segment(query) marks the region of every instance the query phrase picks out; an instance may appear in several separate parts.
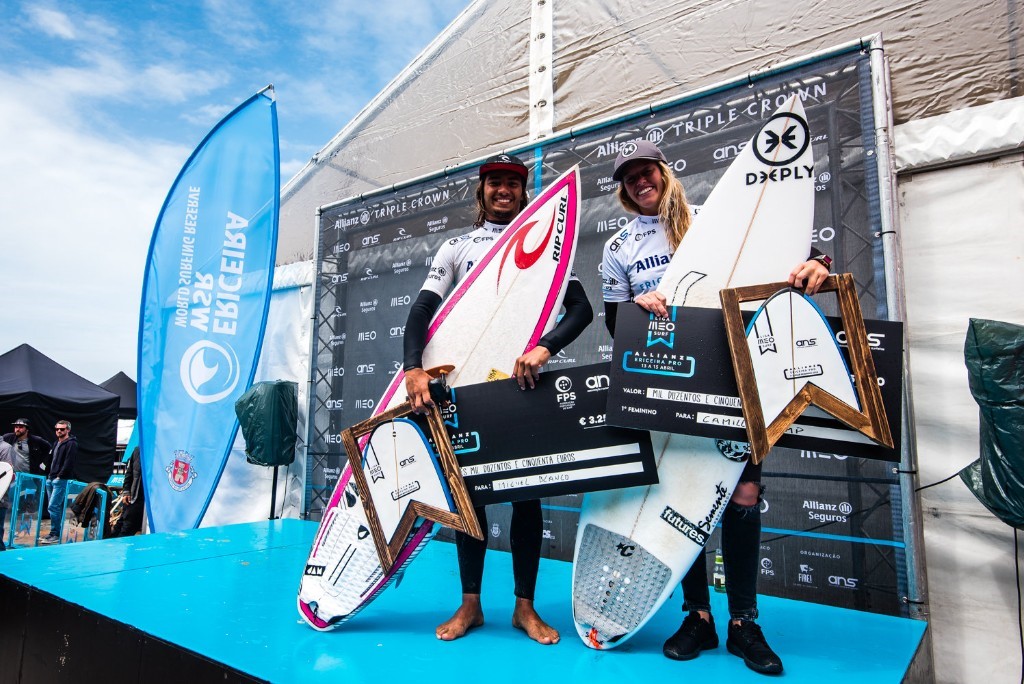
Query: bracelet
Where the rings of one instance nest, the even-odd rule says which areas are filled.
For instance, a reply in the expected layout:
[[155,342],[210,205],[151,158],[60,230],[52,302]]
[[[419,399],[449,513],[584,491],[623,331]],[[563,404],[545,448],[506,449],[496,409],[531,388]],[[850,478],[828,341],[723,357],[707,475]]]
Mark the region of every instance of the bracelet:
[[811,258],[810,260],[817,261],[823,265],[830,273],[831,271],[833,260],[828,255],[824,254],[820,254]]

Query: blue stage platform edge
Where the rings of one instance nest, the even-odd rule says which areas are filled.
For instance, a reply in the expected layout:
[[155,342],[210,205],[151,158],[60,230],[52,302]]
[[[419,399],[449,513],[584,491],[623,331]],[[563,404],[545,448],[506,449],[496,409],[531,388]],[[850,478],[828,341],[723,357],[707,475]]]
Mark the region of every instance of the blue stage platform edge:
[[[535,644],[510,625],[513,602],[510,556],[500,552],[488,553],[483,596],[486,624],[455,643],[437,641],[433,629],[455,609],[460,593],[454,545],[441,542],[430,543],[409,568],[401,585],[389,589],[353,620],[332,632],[318,633],[300,621],[295,592],[317,524],[293,519],[0,552],[0,682],[160,681],[371,682],[394,678],[421,683],[469,680],[521,684],[532,681],[585,681],[591,684],[648,681],[765,682],[725,649],[725,596],[712,593],[722,646],[686,663],[667,660],[661,653],[662,641],[676,630],[681,619],[679,591],[637,636],[615,651],[599,652],[586,648],[575,634],[570,610],[571,564],[542,560],[536,607],[562,633],[562,642],[552,647]],[[927,623],[762,596],[760,622],[770,643],[783,659],[785,682],[867,682],[877,684],[902,681],[925,634]]]

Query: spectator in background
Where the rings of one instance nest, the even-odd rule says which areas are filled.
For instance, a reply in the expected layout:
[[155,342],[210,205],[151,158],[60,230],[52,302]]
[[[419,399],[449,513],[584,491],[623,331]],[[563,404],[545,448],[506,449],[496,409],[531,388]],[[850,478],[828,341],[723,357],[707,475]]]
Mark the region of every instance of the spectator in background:
[[123,511],[113,527],[110,537],[131,536],[141,531],[142,527],[145,495],[142,484],[141,464],[139,447],[135,446],[126,467],[126,471],[120,498],[123,499]]
[[30,425],[28,420],[24,418],[17,418],[13,424],[13,432],[4,434],[2,440],[13,447],[21,455],[28,459],[29,469],[25,471],[35,475],[44,475],[47,468],[51,446],[50,442],[38,436],[30,434]]
[[68,483],[74,476],[74,470],[78,451],[77,440],[70,432],[70,423],[65,420],[59,420],[55,427],[58,442],[53,446],[51,464],[47,474],[46,491],[49,498],[48,509],[51,521],[50,533],[44,539],[40,540],[40,544],[52,544],[59,543],[61,538],[62,518]]
[[[29,462],[27,454],[23,456],[12,446],[5,441],[0,441],[0,462],[5,462],[11,465],[15,474],[19,472],[28,472]],[[5,520],[8,510],[12,508],[12,493],[13,481],[2,483],[9,488],[0,502],[0,551],[7,550],[4,542]],[[12,527],[14,523],[12,519]]]

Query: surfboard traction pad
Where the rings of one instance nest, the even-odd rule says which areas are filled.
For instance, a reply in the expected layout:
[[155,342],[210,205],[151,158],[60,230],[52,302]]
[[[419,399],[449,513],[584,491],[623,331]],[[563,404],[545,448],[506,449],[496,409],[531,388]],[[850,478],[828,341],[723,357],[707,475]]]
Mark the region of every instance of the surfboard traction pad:
[[[360,586],[372,586],[381,580],[384,576],[375,547],[352,542],[370,535],[362,511],[342,504],[333,512],[324,536],[326,544],[329,537],[334,539],[322,566],[308,562],[303,575],[320,579],[315,586],[320,588],[320,597],[304,600],[300,585],[299,602],[305,604],[313,617],[326,622],[325,626],[312,625],[318,629],[329,629],[339,626],[353,617],[369,604],[378,594],[400,579],[406,567],[434,535],[428,533],[384,583],[377,586],[376,590],[366,595],[356,593]],[[339,582],[346,575],[350,577],[364,577],[369,579],[362,585]],[[354,483],[350,482],[346,489],[346,498],[351,499],[349,487],[354,494]],[[420,530],[418,524],[409,535],[406,544]],[[340,528],[340,532],[332,536],[333,528]]]
[[[614,642],[636,630],[651,614],[672,576],[672,570],[655,556],[631,539],[589,523],[584,529],[574,565],[576,572],[573,584],[573,613],[578,626],[596,630],[597,634],[586,638],[595,645]],[[579,571],[584,568],[598,569],[584,575]],[[619,553],[610,556],[609,549],[619,549]],[[629,548],[629,555],[622,555]]]

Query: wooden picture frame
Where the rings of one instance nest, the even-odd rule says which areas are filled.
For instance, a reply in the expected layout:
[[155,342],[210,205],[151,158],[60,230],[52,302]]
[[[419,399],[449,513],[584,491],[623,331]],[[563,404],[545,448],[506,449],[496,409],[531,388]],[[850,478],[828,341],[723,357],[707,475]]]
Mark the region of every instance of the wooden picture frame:
[[815,405],[882,446],[892,448],[894,444],[882,401],[876,373],[852,274],[830,275],[817,292],[836,292],[846,337],[851,369],[862,410],[859,411],[810,382],[800,389],[790,402],[770,424],[766,426],[747,341],[740,305],[745,302],[766,300],[779,291],[791,287],[786,282],[727,289],[723,289],[720,294],[730,352],[751,448],[751,459],[756,464],[763,460],[771,448],[809,405]]
[[427,418],[431,436],[436,446],[440,465],[455,504],[456,513],[441,509],[416,501],[411,502],[402,516],[391,540],[386,540],[362,465],[363,458],[359,444],[361,438],[371,433],[379,426],[412,413],[411,403],[407,401],[397,406],[361,422],[343,431],[341,435],[382,568],[386,574],[390,571],[417,518],[421,517],[466,534],[481,541],[484,536],[472,504],[440,412],[436,404],[430,407]]

